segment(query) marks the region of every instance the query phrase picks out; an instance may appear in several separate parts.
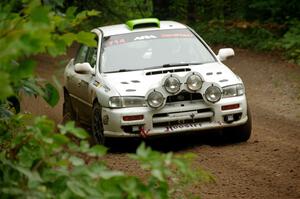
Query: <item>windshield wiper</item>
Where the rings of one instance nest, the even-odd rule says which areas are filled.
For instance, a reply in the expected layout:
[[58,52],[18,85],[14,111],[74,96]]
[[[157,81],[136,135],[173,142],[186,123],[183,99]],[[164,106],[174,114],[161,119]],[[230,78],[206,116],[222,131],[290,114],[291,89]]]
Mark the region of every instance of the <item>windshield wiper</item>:
[[165,68],[170,67],[183,66],[187,66],[190,64],[184,63],[180,63],[176,64],[165,64],[161,66]]
[[183,66],[198,65],[203,64],[201,63],[174,63],[172,64],[165,64],[161,66],[164,67],[170,67]]
[[119,69],[121,70],[112,71],[104,72],[107,73],[112,73],[125,72],[135,71],[137,70],[127,69]]

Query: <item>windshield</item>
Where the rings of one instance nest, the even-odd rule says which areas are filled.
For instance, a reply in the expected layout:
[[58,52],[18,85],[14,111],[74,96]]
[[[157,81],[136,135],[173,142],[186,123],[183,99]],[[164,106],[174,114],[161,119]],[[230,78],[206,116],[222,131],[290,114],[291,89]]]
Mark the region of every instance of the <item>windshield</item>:
[[161,67],[165,65],[195,64],[200,64],[212,62],[215,62],[215,59],[205,46],[201,42],[198,38],[187,29],[175,29],[171,30],[148,31],[111,36],[104,39],[104,47],[101,59],[101,71],[105,73],[109,72],[113,72],[137,70],[144,70],[152,68]]

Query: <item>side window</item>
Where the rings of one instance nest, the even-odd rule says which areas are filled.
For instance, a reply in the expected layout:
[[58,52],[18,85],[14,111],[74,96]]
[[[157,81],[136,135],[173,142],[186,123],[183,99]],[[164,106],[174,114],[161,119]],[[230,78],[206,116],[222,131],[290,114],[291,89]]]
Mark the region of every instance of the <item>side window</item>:
[[92,67],[94,68],[96,64],[97,54],[97,48],[93,47],[91,47],[88,49],[88,53],[87,56],[86,61],[90,63],[91,67]]
[[88,51],[88,47],[84,45],[82,45],[79,50],[76,56],[75,63],[75,64],[77,63],[81,63],[85,62],[86,55]]

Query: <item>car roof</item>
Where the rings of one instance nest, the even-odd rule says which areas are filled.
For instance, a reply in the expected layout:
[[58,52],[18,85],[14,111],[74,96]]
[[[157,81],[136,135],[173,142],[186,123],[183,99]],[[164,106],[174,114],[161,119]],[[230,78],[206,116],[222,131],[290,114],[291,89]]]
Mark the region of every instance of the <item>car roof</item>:
[[[172,21],[160,21],[160,27],[155,27],[139,28],[132,30],[125,24],[121,24],[106,26],[100,27],[96,29],[103,31],[102,32],[104,37],[115,35],[124,34],[129,33],[146,31],[153,30],[159,30],[178,29],[183,29],[187,28],[186,26],[178,22]],[[96,32],[98,31],[94,31],[92,32]]]

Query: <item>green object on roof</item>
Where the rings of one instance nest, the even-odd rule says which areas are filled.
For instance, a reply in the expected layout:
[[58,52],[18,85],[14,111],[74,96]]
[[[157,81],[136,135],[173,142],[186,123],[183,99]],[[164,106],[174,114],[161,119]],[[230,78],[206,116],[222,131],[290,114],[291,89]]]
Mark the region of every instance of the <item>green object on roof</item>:
[[160,27],[160,23],[159,19],[155,18],[145,18],[141,19],[136,19],[127,21],[126,24],[130,30],[133,30],[138,28],[153,27],[158,27],[158,28]]

